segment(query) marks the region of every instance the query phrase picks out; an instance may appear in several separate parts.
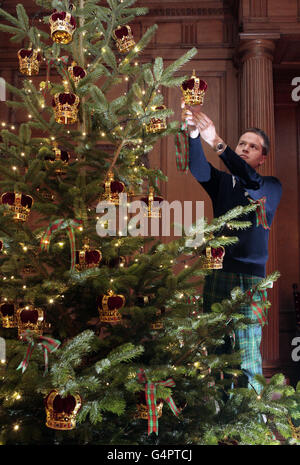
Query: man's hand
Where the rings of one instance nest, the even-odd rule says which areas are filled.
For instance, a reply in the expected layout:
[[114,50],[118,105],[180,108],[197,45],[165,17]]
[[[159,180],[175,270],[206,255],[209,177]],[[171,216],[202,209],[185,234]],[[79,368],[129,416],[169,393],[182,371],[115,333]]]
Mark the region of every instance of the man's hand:
[[207,115],[202,112],[202,105],[192,105],[194,106],[185,105],[184,100],[182,100],[182,106],[183,110],[182,117],[187,123],[190,130],[190,137],[197,137],[200,132],[200,134],[202,139],[206,141],[212,148],[216,149],[217,143],[225,143],[218,135],[214,124]]
[[187,106],[187,110],[190,115],[189,120],[195,124],[200,133],[202,139],[206,141],[213,149],[220,140],[220,138],[217,134],[215,126],[208,116],[201,111],[201,105],[195,106]]
[[[193,121],[192,116],[190,111],[186,110],[186,106],[184,100],[184,98],[183,97],[181,101],[182,115],[182,120],[186,122],[188,126],[188,131],[191,138],[197,138],[199,135],[199,131],[196,126],[195,122]],[[198,105],[199,107],[201,106],[199,105]]]

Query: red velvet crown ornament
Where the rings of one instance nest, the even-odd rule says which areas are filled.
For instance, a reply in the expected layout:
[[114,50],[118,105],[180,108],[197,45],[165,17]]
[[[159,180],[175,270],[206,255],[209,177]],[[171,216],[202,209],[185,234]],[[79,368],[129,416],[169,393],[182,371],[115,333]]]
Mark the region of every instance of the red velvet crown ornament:
[[[51,157],[52,156],[46,156],[45,159],[46,160],[51,163],[60,161],[65,167],[68,163],[70,157],[68,152],[63,150],[59,149],[56,141],[54,141],[53,144],[53,149],[55,156]],[[55,170],[56,175],[57,174],[64,174],[65,170],[61,167],[57,167]]]
[[119,310],[124,307],[125,303],[125,297],[122,295],[116,295],[111,289],[107,295],[102,295],[97,298],[97,302],[100,320],[100,321],[105,323],[116,324],[120,323],[122,319],[122,315],[120,314]]
[[222,246],[215,248],[208,246],[207,246],[205,250],[202,253],[204,257],[203,268],[206,269],[222,269],[223,265],[223,259],[225,254],[225,250],[223,246]]
[[36,75],[39,73],[39,69],[40,63],[43,60],[39,51],[34,49],[20,49],[18,52],[19,66],[20,72],[28,76]]
[[76,270],[79,271],[84,271],[84,270],[97,267],[100,262],[102,258],[102,254],[99,250],[91,249],[89,244],[89,240],[86,238],[82,249],[80,250],[76,250],[75,265]]
[[117,180],[114,180],[114,175],[112,171],[108,171],[107,177],[104,184],[105,191],[101,196],[100,201],[107,201],[112,203],[115,205],[119,205],[119,194],[125,193],[125,184]]
[[[147,125],[146,123],[146,132],[154,134],[164,130],[168,128],[167,127],[166,118],[158,118],[152,117]],[[159,105],[161,106],[155,106],[151,109],[154,111],[165,110],[167,106],[163,105]]]
[[148,197],[140,199],[147,205],[147,208],[145,209],[144,216],[152,217],[153,218],[157,218],[161,217],[161,213],[160,208],[159,206],[154,206],[153,203],[156,202],[161,202],[165,199],[159,196],[154,196],[154,188],[151,186],[149,189],[149,193]]
[[74,60],[69,68],[68,66],[68,71],[75,84],[76,87],[82,78],[83,79],[86,75],[86,72],[82,67],[78,66],[76,62]]
[[131,29],[129,25],[122,25],[124,26],[120,26],[113,32],[113,36],[116,41],[116,46],[117,44],[118,50],[122,53],[126,53],[130,51],[135,45],[135,43]]
[[185,103],[189,105],[194,105],[198,104],[202,105],[204,101],[204,97],[208,86],[205,81],[198,78],[195,74],[195,69],[190,79],[183,82],[181,88],[184,98]]
[[43,333],[45,323],[44,318],[44,312],[41,308],[37,308],[31,304],[27,305],[22,305],[17,309],[16,313],[18,330],[18,335],[20,339],[23,332],[27,330],[31,330],[37,335],[42,335]]
[[72,124],[77,122],[80,99],[76,94],[70,93],[68,87],[68,83],[64,82],[65,88],[65,92],[55,94],[55,95],[52,101],[52,105],[54,110],[55,118],[56,122],[62,124]]
[[11,302],[4,302],[0,304],[0,311],[2,322],[3,329],[4,328],[15,328],[17,327],[17,323],[15,311],[15,304]]
[[31,208],[33,204],[33,199],[31,196],[20,193],[12,192],[8,192],[1,195],[1,203],[4,205],[8,205],[10,211],[14,212],[13,219],[19,221],[26,221],[30,212]]
[[73,16],[68,12],[59,12],[58,13],[56,9],[50,17],[49,21],[50,25],[51,35],[53,41],[62,44],[67,44],[71,42],[73,37],[73,34],[76,28],[76,22]]
[[69,395],[64,398],[60,396],[56,389],[50,392],[45,399],[46,419],[46,426],[53,429],[58,430],[73,430],[76,426],[76,418],[77,414],[80,409],[82,404],[82,400],[79,394]]

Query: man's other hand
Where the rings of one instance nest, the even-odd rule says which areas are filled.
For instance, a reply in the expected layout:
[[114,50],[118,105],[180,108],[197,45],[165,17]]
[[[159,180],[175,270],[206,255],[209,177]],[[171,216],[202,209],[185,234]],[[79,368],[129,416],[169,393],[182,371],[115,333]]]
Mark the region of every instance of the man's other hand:
[[211,147],[215,147],[216,143],[220,139],[217,134],[215,126],[208,116],[201,111],[201,105],[196,105],[194,106],[186,106],[186,110],[185,110],[188,115],[188,121],[196,127],[200,133],[202,139],[206,141]]

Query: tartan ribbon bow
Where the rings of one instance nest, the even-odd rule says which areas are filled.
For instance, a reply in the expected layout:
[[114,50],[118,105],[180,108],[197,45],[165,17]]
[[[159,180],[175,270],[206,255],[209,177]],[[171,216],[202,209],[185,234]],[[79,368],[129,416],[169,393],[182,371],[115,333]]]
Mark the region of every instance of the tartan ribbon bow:
[[58,340],[53,339],[49,337],[43,336],[39,336],[37,339],[37,343],[33,337],[33,333],[29,330],[27,330],[21,333],[21,339],[28,343],[28,347],[24,358],[17,368],[22,370],[22,373],[24,373],[28,366],[33,351],[36,345],[40,345],[44,353],[44,365],[45,363],[44,376],[48,371],[48,354],[53,352],[60,346],[61,342]]
[[[160,381],[153,383],[148,383],[144,369],[140,369],[137,375],[139,383],[145,384],[145,391],[146,401],[148,409],[148,436],[154,431],[158,436],[158,419],[156,411],[156,386],[159,385],[167,387],[171,387],[175,386],[174,380],[170,378],[165,381]],[[170,396],[165,399],[168,404],[174,415],[178,416],[182,409],[178,409],[174,402],[173,398]]]
[[187,129],[187,124],[183,122],[181,125],[180,129],[175,135],[175,142],[176,156],[177,170],[187,173],[189,165],[189,135]]
[[[253,313],[257,318],[259,323],[262,327],[267,323],[268,310],[268,306],[266,305],[267,301],[267,290],[265,289],[259,290],[255,290],[251,289],[247,291],[247,295],[251,297],[251,303],[250,303]],[[269,288],[273,287],[272,286],[272,283],[266,286]]]
[[82,220],[64,219],[58,219],[51,223],[44,234],[41,239],[40,245],[40,249],[43,250],[49,251],[50,243],[51,238],[52,238],[54,233],[62,230],[67,229],[67,233],[69,238],[71,251],[71,270],[74,270],[75,266],[76,253],[74,228],[79,228],[82,224]]
[[266,211],[265,206],[266,201],[266,197],[263,197],[257,200],[249,199],[251,204],[257,204],[256,215],[256,226],[262,225],[264,229],[270,229],[270,228],[267,223]]

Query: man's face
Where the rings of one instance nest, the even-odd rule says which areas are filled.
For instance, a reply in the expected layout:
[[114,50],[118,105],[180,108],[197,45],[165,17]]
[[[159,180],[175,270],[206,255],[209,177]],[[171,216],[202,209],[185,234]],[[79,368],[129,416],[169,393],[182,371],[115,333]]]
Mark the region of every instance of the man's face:
[[245,132],[247,133],[242,134],[240,138],[237,146],[235,152],[249,164],[252,168],[256,169],[265,162],[266,156],[262,154],[263,148],[263,141],[262,137],[254,133],[250,132]]

